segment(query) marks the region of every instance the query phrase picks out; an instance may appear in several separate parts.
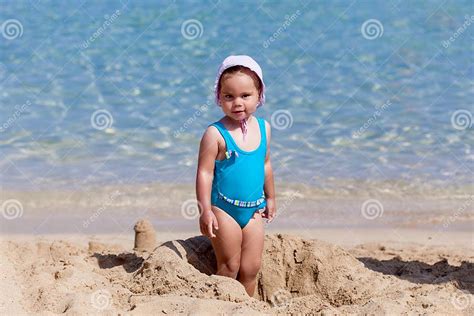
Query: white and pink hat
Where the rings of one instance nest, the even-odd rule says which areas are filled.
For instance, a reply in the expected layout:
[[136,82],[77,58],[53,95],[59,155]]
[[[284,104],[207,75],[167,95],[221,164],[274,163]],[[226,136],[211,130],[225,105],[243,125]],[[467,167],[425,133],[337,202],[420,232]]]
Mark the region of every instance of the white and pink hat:
[[251,70],[256,73],[260,80],[262,84],[262,93],[259,102],[258,107],[262,106],[265,102],[265,85],[263,79],[263,75],[262,70],[258,63],[253,59],[249,56],[245,55],[232,55],[227,57],[226,57],[220,66],[217,74],[214,88],[215,96],[215,101],[218,106],[219,104],[219,97],[217,89],[218,83],[223,72],[227,69],[234,66],[243,66]]

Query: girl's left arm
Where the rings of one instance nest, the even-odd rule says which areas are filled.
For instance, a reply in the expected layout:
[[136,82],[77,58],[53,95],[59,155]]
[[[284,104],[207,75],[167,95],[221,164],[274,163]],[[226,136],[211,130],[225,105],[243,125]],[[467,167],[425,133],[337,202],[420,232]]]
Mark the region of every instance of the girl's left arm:
[[271,222],[276,215],[275,194],[273,172],[272,167],[270,159],[270,147],[271,131],[271,127],[269,123],[265,120],[265,124],[267,139],[267,149],[264,166],[265,180],[264,185],[264,189],[267,206],[265,212],[263,213],[263,217],[268,219],[268,222]]

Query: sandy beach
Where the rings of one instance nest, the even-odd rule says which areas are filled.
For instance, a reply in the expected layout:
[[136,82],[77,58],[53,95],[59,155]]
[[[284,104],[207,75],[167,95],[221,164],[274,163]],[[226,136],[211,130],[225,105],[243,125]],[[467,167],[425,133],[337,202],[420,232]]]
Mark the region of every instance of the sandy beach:
[[134,251],[134,234],[85,235],[55,234],[34,236],[17,234],[2,235],[1,289],[3,294],[0,304],[0,314],[37,314],[52,315],[64,313],[68,315],[101,314],[109,315],[178,314],[281,314],[313,313],[322,315],[359,314],[408,314],[471,315],[474,311],[474,257],[472,233],[454,232],[439,234],[433,231],[413,230],[397,230],[405,239],[394,238],[393,232],[385,230],[357,230],[323,229],[305,232],[302,236],[298,231],[267,228],[264,257],[254,298],[250,298],[237,280],[215,275],[215,259],[210,241],[196,231],[187,231],[156,234],[157,246],[153,251]]
[[[2,223],[1,245],[2,255],[0,288],[3,294],[0,303],[0,314],[82,315],[86,314],[125,315],[187,314],[261,314],[378,315],[384,314],[471,315],[474,311],[474,264],[472,196],[468,187],[439,192],[409,187],[382,183],[370,191],[360,184],[349,191],[313,187],[301,184],[278,183],[277,216],[271,224],[265,224],[266,239],[262,265],[254,297],[249,297],[239,281],[216,275],[215,256],[209,238],[200,235],[197,224],[199,215],[194,198],[193,186],[157,183],[131,186],[117,185],[78,190],[3,191],[4,198],[22,200],[22,208],[12,208]],[[134,226],[140,219],[147,219],[154,230],[144,240],[148,240],[148,247],[136,250]],[[380,202],[379,207],[368,208],[361,207],[371,198]]]

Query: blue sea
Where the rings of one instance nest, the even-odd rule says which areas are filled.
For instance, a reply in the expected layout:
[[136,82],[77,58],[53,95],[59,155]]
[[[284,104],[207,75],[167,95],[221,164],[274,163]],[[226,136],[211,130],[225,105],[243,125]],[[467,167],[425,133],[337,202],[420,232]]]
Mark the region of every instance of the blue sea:
[[139,185],[153,183],[194,184],[199,141],[207,125],[220,119],[223,113],[213,100],[213,85],[219,63],[230,54],[251,55],[263,67],[267,102],[255,113],[273,124],[271,155],[276,183],[299,183],[324,188],[330,185],[342,189],[362,183],[370,188],[390,183],[415,187],[426,185],[438,189],[469,186],[473,182],[474,136],[472,129],[474,90],[473,70],[474,8],[470,1],[109,1],[1,1],[0,20],[0,113],[1,185],[4,190],[28,190],[81,189],[99,185]]

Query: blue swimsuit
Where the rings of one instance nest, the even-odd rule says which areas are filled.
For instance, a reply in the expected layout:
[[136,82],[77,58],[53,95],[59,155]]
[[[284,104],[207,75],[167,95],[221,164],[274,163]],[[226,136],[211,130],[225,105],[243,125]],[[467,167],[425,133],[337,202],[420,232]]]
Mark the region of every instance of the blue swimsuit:
[[215,126],[224,138],[226,145],[226,158],[222,160],[215,160],[215,166],[211,197],[211,204],[216,206],[223,210],[236,220],[240,227],[244,228],[257,210],[262,209],[266,206],[264,191],[264,164],[266,153],[266,142],[265,119],[257,118],[259,126],[261,138],[260,144],[258,148],[252,151],[245,151],[239,148],[228,131],[221,122],[216,122],[208,126]]

